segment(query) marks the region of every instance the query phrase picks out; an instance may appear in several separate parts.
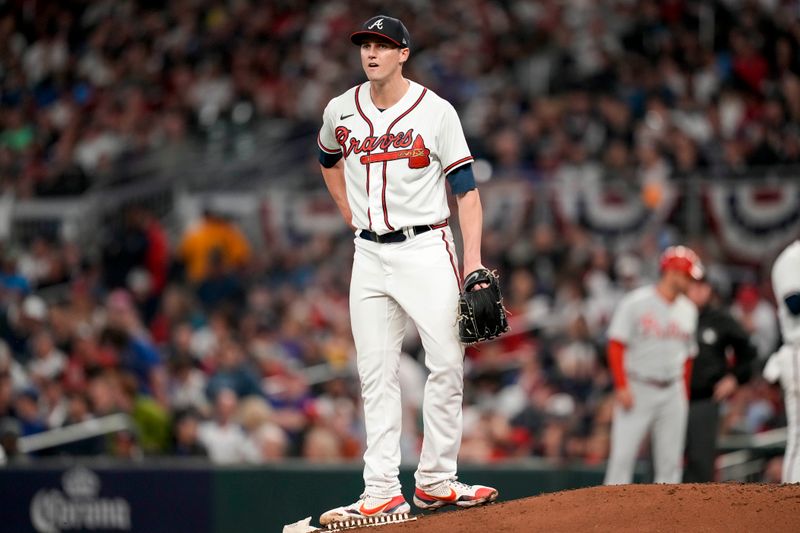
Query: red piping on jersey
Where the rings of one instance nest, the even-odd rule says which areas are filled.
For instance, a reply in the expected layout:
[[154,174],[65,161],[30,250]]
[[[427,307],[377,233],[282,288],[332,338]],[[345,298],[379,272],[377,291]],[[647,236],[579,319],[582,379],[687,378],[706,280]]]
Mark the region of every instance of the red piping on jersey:
[[[360,105],[359,98],[359,93],[362,86],[357,86],[355,93],[355,102],[358,112],[368,125],[370,130],[370,137],[374,137],[374,129],[371,122],[364,113]],[[370,232],[372,229],[371,215],[370,208],[370,165],[366,164],[366,185],[367,205],[367,209],[369,228]],[[385,180],[384,182],[384,188],[385,186]]]
[[386,187],[387,181],[386,177],[387,165],[388,162],[383,162],[382,181],[382,202],[384,218],[384,221],[389,230],[394,230],[395,228],[389,223],[388,216],[388,208],[386,202]]
[[331,154],[340,153],[342,152],[341,148],[337,149],[330,149],[325,146],[321,141],[321,138],[319,132],[317,137],[318,145],[323,151],[324,151]]
[[457,166],[461,164],[465,163],[474,159],[471,155],[461,159],[451,164],[443,170],[443,173],[446,174],[452,169]]
[[[388,210],[386,202],[386,189],[387,185],[386,174],[388,162],[383,162],[383,169],[382,176],[383,180],[382,187],[382,203],[384,214],[384,221],[389,230],[394,230],[395,228],[389,223],[388,216]],[[414,109],[421,101],[427,92],[427,88],[424,88],[421,94],[412,106],[396,118],[389,126],[386,131],[387,136],[393,127],[404,117]],[[388,146],[384,151],[384,152],[388,152]]]
[[[461,280],[458,274],[458,270],[456,266],[453,254],[450,250],[450,248],[446,238],[446,235],[444,230],[441,231],[442,241],[444,242],[446,250],[449,256],[450,262],[456,279],[459,292],[461,291]],[[447,224],[446,220],[443,224]]]

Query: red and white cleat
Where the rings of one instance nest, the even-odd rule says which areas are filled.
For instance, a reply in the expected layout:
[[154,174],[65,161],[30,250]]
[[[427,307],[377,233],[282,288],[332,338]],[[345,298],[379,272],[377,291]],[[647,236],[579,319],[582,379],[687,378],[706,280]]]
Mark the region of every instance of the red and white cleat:
[[421,509],[434,510],[446,505],[453,505],[461,507],[471,507],[495,501],[498,495],[497,489],[480,485],[468,485],[455,480],[452,480],[441,484],[433,489],[426,489],[416,488],[413,500],[415,505]]
[[410,512],[410,506],[402,495],[398,495],[391,498],[380,498],[364,495],[362,495],[359,500],[350,505],[336,508],[328,511],[321,515],[320,522],[323,525],[333,524],[337,522],[342,522],[362,518],[375,517],[406,513]]

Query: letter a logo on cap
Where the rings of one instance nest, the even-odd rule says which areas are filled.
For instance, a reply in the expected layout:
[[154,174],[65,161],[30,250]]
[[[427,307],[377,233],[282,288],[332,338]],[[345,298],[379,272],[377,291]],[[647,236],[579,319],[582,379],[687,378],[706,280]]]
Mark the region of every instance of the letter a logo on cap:
[[382,18],[376,21],[367,28],[370,29],[370,30],[376,27],[379,29],[383,29],[383,23],[384,19]]

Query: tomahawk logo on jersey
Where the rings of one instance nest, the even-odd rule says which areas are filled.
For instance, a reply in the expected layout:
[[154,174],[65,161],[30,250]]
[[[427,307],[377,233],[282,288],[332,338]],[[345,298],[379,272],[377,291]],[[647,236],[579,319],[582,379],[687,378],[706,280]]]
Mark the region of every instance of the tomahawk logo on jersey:
[[385,110],[378,109],[369,97],[369,84],[357,86],[331,101],[325,110],[318,140],[319,148],[326,153],[344,156],[348,201],[352,207],[353,225],[360,229],[367,229],[382,234],[404,227],[437,223],[447,219],[450,213],[445,192],[444,176],[473,160],[469,150],[456,112],[450,103],[415,82],[410,82],[409,90],[398,103]]

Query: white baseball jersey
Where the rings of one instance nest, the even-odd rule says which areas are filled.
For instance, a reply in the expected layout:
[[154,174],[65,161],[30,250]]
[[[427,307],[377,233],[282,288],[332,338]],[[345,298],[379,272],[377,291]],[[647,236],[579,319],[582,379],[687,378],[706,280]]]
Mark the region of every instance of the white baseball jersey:
[[626,345],[624,362],[626,373],[644,379],[665,380],[676,379],[682,376],[684,364],[687,358],[695,357],[698,351],[695,338],[698,316],[698,309],[685,295],[680,295],[671,303],[659,294],[654,285],[648,285],[632,291],[622,299],[612,319],[608,332],[608,338],[622,342]]
[[453,170],[472,161],[459,119],[452,105],[431,91],[410,80],[410,86],[406,93],[396,104],[381,112],[372,102],[369,82],[355,87],[330,101],[324,112],[318,143],[321,150],[330,154],[341,153],[344,157],[347,198],[352,212],[352,225],[383,234],[409,226],[435,224],[446,220],[450,214],[446,196],[444,176]]
[[783,389],[788,428],[787,443],[783,464],[782,479],[783,483],[791,483],[800,482],[800,446],[798,430],[800,402],[800,346],[796,345],[785,344],[768,359],[763,371],[764,378],[771,383],[780,382]]
[[800,292],[800,240],[796,240],[785,248],[776,259],[773,266],[771,275],[773,290],[778,301],[778,315],[784,343],[800,345],[800,316],[795,316],[790,313],[784,301],[785,297],[791,294]]

